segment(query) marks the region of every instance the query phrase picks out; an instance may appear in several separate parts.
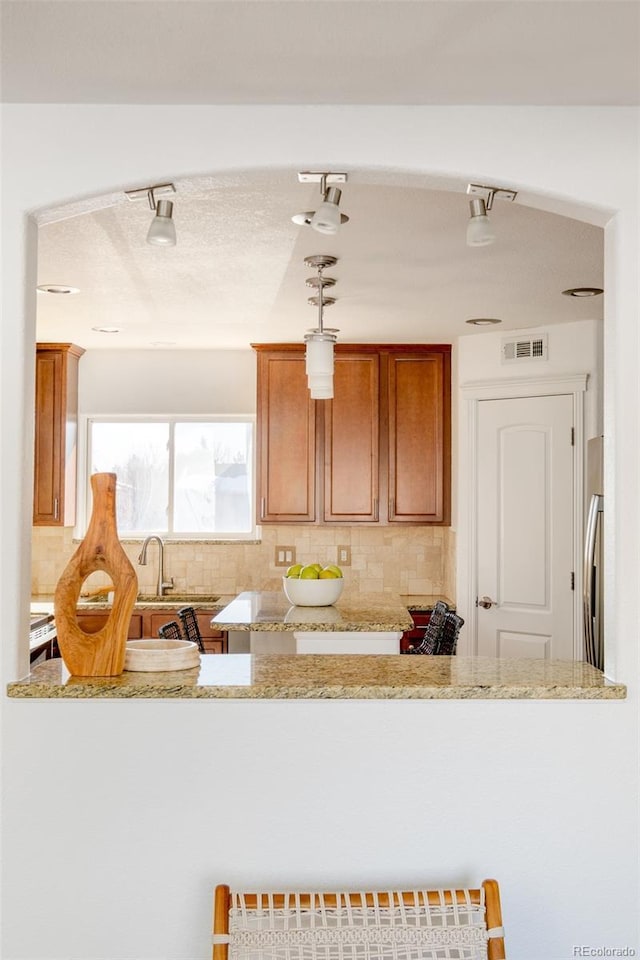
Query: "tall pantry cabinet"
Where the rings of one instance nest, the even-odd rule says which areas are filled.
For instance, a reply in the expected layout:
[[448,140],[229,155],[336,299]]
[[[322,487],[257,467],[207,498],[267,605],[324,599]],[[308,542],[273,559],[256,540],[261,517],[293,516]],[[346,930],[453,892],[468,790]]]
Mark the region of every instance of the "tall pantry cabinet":
[[303,344],[253,345],[258,354],[258,523],[288,523],[449,524],[450,516],[450,345],[336,344],[333,401],[311,401],[307,387]]
[[34,480],[33,525],[67,526],[75,524],[76,496],[76,461],[78,405],[78,365],[84,349],[74,344],[56,343],[37,343],[36,348]]

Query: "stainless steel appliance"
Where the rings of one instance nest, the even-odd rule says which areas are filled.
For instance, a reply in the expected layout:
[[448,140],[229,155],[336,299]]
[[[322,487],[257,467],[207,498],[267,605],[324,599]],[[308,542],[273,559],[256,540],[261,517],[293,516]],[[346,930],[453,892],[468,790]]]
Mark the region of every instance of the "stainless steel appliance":
[[584,548],[583,594],[585,659],[600,670],[604,670],[603,601],[604,595],[603,572],[603,512],[604,506],[603,483],[603,436],[590,439],[587,443],[586,488],[587,515]]
[[30,660],[32,664],[44,655],[44,659],[50,659],[55,653],[55,641],[57,637],[55,623],[53,615],[43,612],[32,612],[30,619],[30,632],[29,636]]

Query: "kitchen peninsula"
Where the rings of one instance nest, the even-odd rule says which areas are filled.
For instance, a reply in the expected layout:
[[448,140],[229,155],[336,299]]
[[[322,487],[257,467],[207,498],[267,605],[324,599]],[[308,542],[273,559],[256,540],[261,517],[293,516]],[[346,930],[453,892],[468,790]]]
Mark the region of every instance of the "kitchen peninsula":
[[[586,662],[464,657],[339,654],[307,655],[257,652],[202,656],[199,666],[184,670],[152,673],[127,672],[112,678],[71,677],[61,658],[36,665],[29,676],[7,685],[8,697],[24,699],[362,699],[540,699],[622,700],[626,697],[626,686],[608,680],[603,673]],[[303,630],[307,635],[369,635],[410,629],[412,622],[406,598],[386,595],[343,597],[334,605],[326,607],[290,606],[282,591],[246,591],[233,598],[211,619],[212,628],[279,637]],[[423,607],[427,598],[409,598]]]
[[403,631],[412,629],[413,623],[406,603],[393,594],[356,594],[352,596],[344,595],[334,604],[326,606],[292,606],[282,591],[243,591],[213,617],[212,622],[222,629],[265,631],[352,631],[356,632],[379,631]]
[[342,654],[399,653],[399,642],[402,633],[413,628],[413,621],[406,605],[397,597],[385,594],[344,596],[332,606],[292,606],[282,591],[244,591],[211,619],[212,626],[222,630],[249,632],[251,653],[338,653]]

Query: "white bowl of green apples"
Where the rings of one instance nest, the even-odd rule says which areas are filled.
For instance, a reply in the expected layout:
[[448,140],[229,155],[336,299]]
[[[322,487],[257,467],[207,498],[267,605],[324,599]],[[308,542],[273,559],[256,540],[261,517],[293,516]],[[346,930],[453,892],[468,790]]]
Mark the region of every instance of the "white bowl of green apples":
[[331,564],[323,565],[319,563],[305,564],[295,564],[289,567],[286,574],[283,578],[283,588],[286,596],[291,604],[301,606],[329,606],[336,602],[342,593],[344,585],[343,574],[339,567]]

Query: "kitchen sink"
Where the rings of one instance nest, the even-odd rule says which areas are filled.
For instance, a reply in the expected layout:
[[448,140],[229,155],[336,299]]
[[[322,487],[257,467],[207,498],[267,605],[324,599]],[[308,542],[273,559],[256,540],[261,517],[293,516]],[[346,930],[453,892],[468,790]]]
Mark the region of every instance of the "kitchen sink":
[[[220,599],[219,595],[189,594],[174,594],[159,596],[152,594],[139,594],[136,599],[136,604],[145,604],[155,603],[173,607],[191,604],[211,604],[215,603]],[[79,605],[107,605],[108,601],[107,592],[103,594],[95,595],[91,597],[81,597],[79,600]]]
[[172,606],[184,604],[195,603],[201,604],[206,603],[216,603],[219,599],[219,595],[187,594],[181,594],[171,593],[163,596],[158,596],[154,594],[139,594],[136,600],[137,603],[160,603]]

